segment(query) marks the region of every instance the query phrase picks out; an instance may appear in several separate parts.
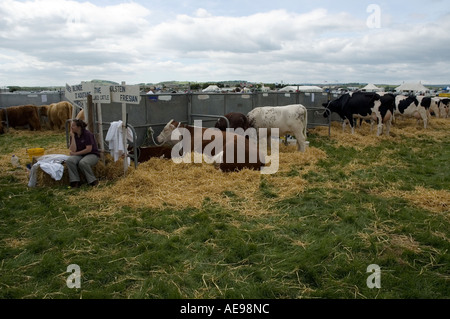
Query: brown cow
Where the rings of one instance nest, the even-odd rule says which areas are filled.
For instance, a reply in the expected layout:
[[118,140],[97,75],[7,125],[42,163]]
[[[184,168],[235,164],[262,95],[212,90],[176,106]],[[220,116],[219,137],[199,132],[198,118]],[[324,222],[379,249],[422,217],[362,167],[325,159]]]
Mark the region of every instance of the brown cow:
[[[230,132],[222,131],[213,129],[201,128],[182,124],[172,120],[165,127],[161,133],[157,138],[158,142],[168,144],[172,146],[180,140],[172,140],[172,132],[180,128],[185,129],[190,133],[191,140],[187,141],[183,140],[183,143],[189,143],[190,151],[204,154],[207,147],[214,159],[218,160],[220,169],[225,172],[238,171],[247,168],[256,170],[260,170],[264,165],[265,159],[261,160],[256,143],[240,135]],[[233,149],[234,153],[233,158],[227,159],[227,151]],[[201,134],[201,141],[197,144],[195,140],[200,132]],[[208,133],[214,133],[210,138],[205,136],[205,130],[209,130]],[[222,141],[215,141],[216,138],[220,138]],[[239,146],[244,147],[244,150],[238,148]],[[210,146],[215,144],[217,147]]]
[[[228,127],[235,129],[239,128],[243,128],[244,131],[248,129],[250,127],[248,119],[246,115],[242,113],[236,112],[232,112],[225,115],[224,116],[228,119],[230,126]],[[215,127],[223,131],[225,131],[227,127],[227,124],[224,118],[219,118],[215,125]]]
[[63,101],[62,102],[54,103],[49,106],[48,113],[49,124],[51,129],[58,130],[65,130],[65,124],[67,120],[72,118],[72,110],[73,106],[69,102]]
[[44,128],[49,128],[49,122],[48,115],[49,105],[39,105],[41,106],[37,106],[38,112],[40,118],[41,126]]
[[[20,106],[14,106],[6,108],[0,110],[0,122],[4,122],[8,121],[9,127],[15,128],[19,126],[27,126],[28,124],[30,130],[41,130],[40,121],[38,111],[36,106],[32,105],[24,105]],[[0,127],[0,134],[4,133],[4,129]]]
[[84,121],[85,123],[86,121],[84,111],[84,109],[81,109],[79,113],[76,115],[76,119],[80,119]]

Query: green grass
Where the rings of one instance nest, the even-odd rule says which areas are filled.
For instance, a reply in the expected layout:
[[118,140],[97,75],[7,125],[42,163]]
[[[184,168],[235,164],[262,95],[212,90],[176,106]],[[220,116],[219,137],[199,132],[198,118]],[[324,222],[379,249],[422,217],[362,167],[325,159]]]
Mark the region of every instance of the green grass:
[[[201,209],[188,208],[184,210],[116,207],[106,202],[100,206],[83,200],[83,195],[89,189],[39,188],[30,189],[9,169],[0,175],[0,298],[291,298],[450,298],[449,212],[435,213],[398,197],[383,197],[372,190],[397,186],[403,191],[411,191],[418,186],[439,190],[450,190],[448,162],[450,151],[449,140],[424,139],[384,140],[377,145],[358,150],[351,147],[338,147],[334,141],[311,134],[309,138],[311,145],[323,149],[328,157],[320,162],[315,170],[306,173],[292,169],[287,176],[301,176],[309,182],[306,190],[297,197],[279,198],[274,188],[263,176],[260,181],[259,195],[272,203],[271,214],[249,216],[234,210],[227,210],[205,197]],[[79,264],[82,274],[80,289],[68,289],[66,267],[71,264]],[[13,138],[3,135],[0,139],[0,155],[8,155],[26,142],[17,136]],[[381,289],[368,289],[366,267],[377,263],[381,268]],[[30,146],[64,142],[62,137],[50,135],[44,137],[37,135],[26,141]],[[67,194],[76,194],[81,199],[76,207],[68,203]],[[390,157],[383,159],[393,165],[377,165],[386,149]],[[238,200],[238,195],[226,190],[223,195]],[[348,164],[359,163],[357,170],[348,170]]]

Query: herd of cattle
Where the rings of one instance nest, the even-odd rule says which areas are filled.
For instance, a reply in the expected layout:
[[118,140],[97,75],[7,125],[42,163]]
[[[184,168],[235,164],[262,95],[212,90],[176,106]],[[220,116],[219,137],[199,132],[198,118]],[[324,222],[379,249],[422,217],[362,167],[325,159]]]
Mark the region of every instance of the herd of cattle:
[[[377,135],[382,135],[384,125],[388,136],[393,117],[400,115],[423,120],[425,130],[429,119],[432,114],[437,117],[448,117],[450,98],[430,98],[432,97],[394,95],[390,93],[378,93],[356,92],[345,94],[336,99],[323,104],[324,109],[323,116],[328,117],[333,113],[337,113],[343,121],[343,130],[348,121],[353,135],[355,127],[355,123],[357,119],[370,121],[372,125],[376,122],[378,127]],[[243,135],[247,137],[246,131],[250,128],[258,129],[266,128],[269,135],[271,129],[275,128],[279,130],[279,137],[289,133],[294,135],[296,139],[298,150],[304,152],[306,146],[307,110],[302,104],[294,104],[285,106],[272,106],[258,107],[250,111],[247,115],[240,113],[228,113],[218,120],[215,127],[222,131],[222,161],[230,136],[235,149],[242,138],[240,133],[236,134],[236,129],[242,129]],[[171,120],[165,127],[158,137],[158,142],[173,145],[178,141],[171,139],[172,133],[181,128],[194,132],[194,127]],[[245,159],[244,166],[255,169],[261,169],[265,164],[264,157],[254,162],[249,161],[251,150],[255,149],[259,153],[258,145],[249,141],[244,141]],[[196,143],[202,149],[195,149],[195,143],[192,136],[190,142],[191,151],[203,152],[208,143],[212,141],[211,137],[204,138],[202,133],[201,143]],[[230,162],[220,162],[222,170],[228,170],[241,169],[236,164],[236,159],[230,158]],[[231,127],[231,131],[226,129]]]
[[55,103],[48,105],[40,105],[42,106],[28,105],[14,106],[0,109],[0,134],[5,133],[5,124],[13,128],[25,126],[28,126],[30,130],[41,130],[44,125],[48,126],[52,130],[61,130],[65,129],[65,124],[67,120],[72,118],[72,113],[73,107],[71,103],[64,101],[62,102]]
[[[450,98],[394,95],[390,93],[378,93],[356,92],[342,95],[336,99],[323,104],[324,109],[323,116],[328,117],[333,113],[337,113],[343,121],[343,130],[348,122],[353,134],[357,120],[365,120],[377,125],[377,135],[382,135],[384,126],[388,136],[393,117],[399,115],[413,117],[422,121],[425,129],[431,116],[447,118],[449,114]],[[296,139],[298,151],[305,151],[307,122],[307,108],[299,103],[285,106],[267,106],[254,108],[248,114],[236,113],[229,113],[224,116],[228,121],[223,118],[219,119],[215,126],[227,136],[229,132],[228,127],[234,129],[242,128],[244,132],[249,128],[253,128],[257,131],[262,128],[267,129],[267,134],[271,134],[271,129],[276,128],[280,137],[291,133]],[[64,130],[66,121],[72,118],[73,105],[65,101],[48,105],[39,106],[29,105],[17,106],[0,109],[0,134],[4,133],[4,123],[8,123],[9,127],[29,126],[30,130],[40,130],[45,122],[50,129],[57,130]],[[181,126],[187,129],[193,129],[188,126],[172,120],[168,123],[159,137],[159,141],[171,142],[168,134]],[[265,163],[259,160],[249,165],[258,170]],[[242,165],[233,164],[224,170],[240,169]],[[246,154],[253,146],[244,141]],[[235,135],[232,140],[238,141],[242,138]],[[77,118],[83,117],[80,111]],[[176,127],[173,123],[178,123]],[[228,139],[224,139],[225,144]],[[207,144],[203,143],[203,147]]]
[[[391,93],[354,92],[344,94],[337,98],[322,104],[324,108],[323,116],[327,118],[333,113],[338,114],[343,121],[343,130],[348,122],[353,135],[357,119],[370,121],[371,125],[377,124],[377,135],[382,135],[384,126],[386,129],[385,134],[389,135],[390,127],[395,116],[412,117],[422,121],[425,129],[431,116],[445,118],[449,116],[450,98],[395,95]],[[303,151],[307,124],[306,109],[301,105],[291,105],[282,107],[259,107],[252,110],[246,115],[239,113],[230,113],[225,115],[231,127],[235,129],[240,127],[245,130],[250,127],[259,128],[280,128],[280,136],[286,133],[291,133],[296,137],[299,150]],[[215,127],[222,130],[226,130],[227,124],[224,119],[219,119]]]
[[337,113],[343,121],[344,129],[347,122],[351,125],[352,133],[354,133],[355,119],[370,120],[372,124],[376,122],[378,126],[377,135],[381,135],[383,131],[383,126],[386,126],[386,134],[388,135],[393,118],[397,115],[412,117],[422,121],[426,130],[428,121],[432,114],[437,117],[447,118],[449,114],[449,110],[450,98],[416,96],[412,95],[408,96],[399,95],[395,95],[391,93],[376,93],[356,92],[352,94],[345,94],[334,100],[322,104],[325,108],[324,116],[327,117],[333,112]]
[[[399,115],[414,117],[422,121],[425,129],[431,115],[447,119],[449,115],[450,98],[395,95],[391,93],[378,93],[356,92],[342,95],[338,98],[323,104],[324,109],[324,117],[330,116],[333,112],[338,114],[343,121],[343,128],[349,122],[353,134],[357,119],[370,121],[378,126],[377,135],[382,134],[384,125],[386,128],[386,134],[389,135],[389,130],[394,116]],[[4,127],[6,123],[11,127],[29,126],[30,130],[40,130],[43,125],[47,125],[50,129],[57,130],[64,129],[66,121],[72,117],[73,105],[64,101],[57,103],[39,106],[31,105],[14,106],[7,108],[0,108],[0,135],[5,132]],[[230,127],[235,128],[241,127],[245,130],[251,126],[258,128],[272,125],[280,129],[280,135],[289,132],[298,139],[303,139],[304,122],[297,125],[291,121],[292,116],[300,115],[295,112],[303,113],[303,109],[299,110],[298,106],[293,112],[292,108],[282,107],[265,107],[264,111],[259,108],[254,109],[246,115],[239,113],[230,113],[225,115],[229,121]],[[221,118],[215,126],[224,130],[228,124]],[[82,116],[81,112],[77,117]]]

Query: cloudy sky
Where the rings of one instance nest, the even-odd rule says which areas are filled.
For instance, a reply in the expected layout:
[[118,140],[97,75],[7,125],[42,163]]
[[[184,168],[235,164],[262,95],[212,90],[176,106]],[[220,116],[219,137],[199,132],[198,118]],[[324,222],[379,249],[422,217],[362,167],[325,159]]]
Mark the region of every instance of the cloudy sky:
[[271,83],[331,83],[350,82],[398,84],[403,82],[420,81],[425,84],[450,84],[450,4],[448,0],[367,1],[295,0],[152,0],[148,1],[104,0],[71,1],[67,0],[0,0],[0,85],[39,86],[73,84],[94,79],[102,79],[129,83],[154,83],[171,80],[200,82],[234,80]]

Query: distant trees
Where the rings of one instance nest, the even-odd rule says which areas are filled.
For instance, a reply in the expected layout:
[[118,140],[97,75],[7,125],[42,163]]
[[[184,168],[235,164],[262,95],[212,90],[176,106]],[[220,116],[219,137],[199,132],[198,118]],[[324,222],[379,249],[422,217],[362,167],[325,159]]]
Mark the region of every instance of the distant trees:
[[32,92],[49,91],[57,91],[62,89],[59,87],[30,87],[12,86],[7,86],[9,92],[24,91]]

